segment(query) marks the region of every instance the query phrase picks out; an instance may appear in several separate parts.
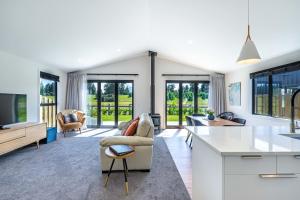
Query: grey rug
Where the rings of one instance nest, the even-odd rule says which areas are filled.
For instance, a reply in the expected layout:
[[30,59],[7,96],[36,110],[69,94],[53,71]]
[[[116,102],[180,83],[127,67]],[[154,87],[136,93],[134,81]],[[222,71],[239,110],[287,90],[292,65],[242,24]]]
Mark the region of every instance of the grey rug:
[[46,145],[41,145],[40,149],[36,150],[34,146],[21,149],[0,157],[0,200],[86,200],[118,200],[122,199],[147,200],[153,199],[158,200],[189,200],[190,198],[183,182],[165,143],[162,138],[155,138],[153,163],[151,172],[129,172],[129,193],[126,197],[124,190],[124,177],[122,173],[112,173],[108,187],[104,189],[103,184],[105,177],[103,177],[100,170],[99,151],[99,138],[95,137],[67,137]]

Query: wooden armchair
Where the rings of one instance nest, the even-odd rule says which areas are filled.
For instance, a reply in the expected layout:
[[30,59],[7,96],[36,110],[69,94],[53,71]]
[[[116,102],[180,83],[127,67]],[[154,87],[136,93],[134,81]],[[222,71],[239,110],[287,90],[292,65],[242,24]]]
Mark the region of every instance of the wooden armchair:
[[[81,129],[85,122],[85,113],[84,113],[80,111],[73,111],[70,113],[74,113],[77,117],[78,121],[75,122],[65,123],[64,116],[65,115],[61,112],[57,114],[57,117],[56,117],[64,135],[65,137],[66,132],[72,130],[78,130],[81,134]],[[68,114],[70,114],[69,112]]]

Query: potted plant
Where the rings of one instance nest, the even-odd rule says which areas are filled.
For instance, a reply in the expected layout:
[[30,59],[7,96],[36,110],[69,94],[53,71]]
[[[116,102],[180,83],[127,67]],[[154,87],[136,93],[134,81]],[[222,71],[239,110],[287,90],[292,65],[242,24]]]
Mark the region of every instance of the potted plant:
[[214,120],[215,119],[214,112],[212,109],[207,109],[207,112],[206,110],[208,120]]

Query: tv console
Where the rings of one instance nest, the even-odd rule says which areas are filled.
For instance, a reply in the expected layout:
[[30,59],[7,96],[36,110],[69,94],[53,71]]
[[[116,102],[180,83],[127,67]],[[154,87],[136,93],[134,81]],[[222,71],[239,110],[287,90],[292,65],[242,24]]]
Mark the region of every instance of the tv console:
[[9,152],[27,145],[32,143],[36,143],[37,144],[37,148],[39,148],[39,141],[45,138],[46,138],[46,123],[41,123],[27,122],[29,123],[25,123],[7,126],[6,129],[0,130],[0,155],[2,155]]

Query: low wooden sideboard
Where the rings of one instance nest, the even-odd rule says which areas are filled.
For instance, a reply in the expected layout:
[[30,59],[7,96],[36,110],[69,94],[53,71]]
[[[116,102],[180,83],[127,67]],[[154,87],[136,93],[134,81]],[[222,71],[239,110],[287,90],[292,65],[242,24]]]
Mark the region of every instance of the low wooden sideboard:
[[13,125],[10,125],[8,129],[0,130],[0,155],[2,155],[9,152],[14,150],[32,143],[36,143],[37,144],[37,148],[39,148],[39,141],[45,138],[46,138],[46,123],[37,123],[30,122],[26,123]]

